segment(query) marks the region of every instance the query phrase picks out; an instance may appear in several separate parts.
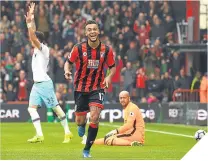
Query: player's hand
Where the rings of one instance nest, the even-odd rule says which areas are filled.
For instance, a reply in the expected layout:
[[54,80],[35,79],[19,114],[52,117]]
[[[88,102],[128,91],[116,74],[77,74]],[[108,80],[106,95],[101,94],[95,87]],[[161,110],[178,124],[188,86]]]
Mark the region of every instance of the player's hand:
[[25,14],[26,22],[27,24],[32,22],[32,16],[28,11],[26,15]]
[[116,135],[114,134],[118,134],[118,130],[116,129],[114,130],[113,130],[106,134],[106,136],[110,137],[111,136]]
[[108,88],[109,87],[111,82],[111,79],[108,75],[104,80],[103,85],[105,85],[105,88]]
[[65,74],[64,74],[66,79],[68,80],[72,80],[72,73],[68,71],[69,72],[65,72]]
[[35,7],[35,3],[31,2],[33,3],[30,3],[29,9],[29,13],[32,14],[34,14]]
[[106,142],[108,138],[115,135],[116,134],[118,134],[118,130],[116,129],[114,130],[113,130],[106,134],[104,138],[104,144]]

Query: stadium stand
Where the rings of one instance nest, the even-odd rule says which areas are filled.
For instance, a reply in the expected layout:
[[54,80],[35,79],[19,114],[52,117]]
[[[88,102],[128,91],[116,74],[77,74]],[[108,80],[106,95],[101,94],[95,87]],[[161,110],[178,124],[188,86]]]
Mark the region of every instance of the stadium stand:
[[[146,102],[150,103],[159,101],[164,102],[172,101],[173,92],[178,89],[185,91],[191,88],[192,81],[194,77],[186,76],[184,70],[184,56],[177,51],[169,50],[163,46],[167,43],[172,44],[176,43],[177,38],[176,29],[176,20],[173,14],[173,9],[168,1],[132,1],[131,3],[127,1],[120,2],[106,1],[98,1],[94,2],[86,1],[39,1],[35,11],[35,19],[37,26],[37,30],[43,31],[46,37],[46,42],[50,47],[50,57],[49,74],[55,83],[55,87],[57,94],[63,100],[73,100],[73,85],[72,81],[68,82],[65,80],[63,70],[64,63],[74,44],[85,40],[83,29],[84,24],[86,20],[94,19],[98,22],[101,33],[101,40],[113,47],[117,63],[117,72],[113,79],[112,86],[107,90],[106,103],[113,103],[118,101],[118,93],[123,89],[128,90],[131,94],[133,100],[139,102]],[[0,102],[15,101],[27,101],[32,86],[31,55],[34,51],[29,43],[24,17],[29,1],[2,1],[1,4],[0,38],[1,52],[1,83]],[[197,80],[199,85],[193,86],[195,90],[199,89],[201,74]]]

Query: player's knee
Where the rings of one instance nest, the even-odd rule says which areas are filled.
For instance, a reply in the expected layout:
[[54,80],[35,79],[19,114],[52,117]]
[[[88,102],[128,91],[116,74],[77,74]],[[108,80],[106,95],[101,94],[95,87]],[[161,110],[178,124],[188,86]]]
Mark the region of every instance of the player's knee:
[[76,119],[76,122],[77,126],[81,126],[81,125],[85,124],[85,121],[81,119]]
[[99,122],[99,116],[95,115],[91,115],[90,118],[90,122],[95,123],[93,124],[98,124]]
[[61,107],[58,105],[56,107],[52,108],[54,112],[55,112],[57,116],[61,118],[61,117],[65,117],[65,114]]
[[33,107],[34,106],[29,106],[27,110],[28,110],[29,114],[30,113],[37,111],[37,108]]

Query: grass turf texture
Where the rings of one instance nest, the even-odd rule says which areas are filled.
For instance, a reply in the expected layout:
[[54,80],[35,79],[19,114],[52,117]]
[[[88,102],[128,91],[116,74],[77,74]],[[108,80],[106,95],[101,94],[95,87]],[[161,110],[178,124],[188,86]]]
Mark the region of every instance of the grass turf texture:
[[[82,160],[82,150],[84,146],[81,143],[81,138],[78,137],[77,131],[77,127],[74,123],[70,123],[70,129],[74,135],[73,138],[69,144],[62,144],[64,137],[63,130],[60,123],[42,123],[42,127],[45,139],[44,143],[34,143],[36,144],[27,143],[27,139],[33,137],[34,133],[34,129],[32,123],[0,123],[1,131],[1,159],[6,160]],[[145,135],[145,146],[141,147],[129,147],[97,145],[93,145],[91,152],[92,157],[91,160],[158,160],[181,159],[196,143],[195,138],[189,138],[181,136],[167,135],[165,134],[155,133],[147,131]],[[205,128],[190,126],[146,123],[146,128],[150,130],[159,130],[169,132],[184,134],[193,136],[195,132],[199,129],[205,129]],[[105,123],[109,126],[100,126],[97,138],[103,137],[106,133],[115,128],[108,125],[111,123]],[[121,125],[121,123],[112,123],[113,126],[117,125]]]

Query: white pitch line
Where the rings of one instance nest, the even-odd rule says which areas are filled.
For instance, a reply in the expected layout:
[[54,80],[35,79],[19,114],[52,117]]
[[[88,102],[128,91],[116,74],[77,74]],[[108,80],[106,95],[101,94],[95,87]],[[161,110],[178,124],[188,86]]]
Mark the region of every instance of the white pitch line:
[[[145,131],[157,133],[165,134],[170,135],[181,136],[189,138],[195,138],[193,136],[189,135],[175,133],[163,131],[155,130],[145,129]],[[108,124],[102,123],[99,124],[103,126],[115,127],[119,127],[121,126]]]

